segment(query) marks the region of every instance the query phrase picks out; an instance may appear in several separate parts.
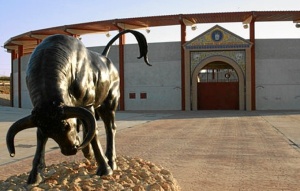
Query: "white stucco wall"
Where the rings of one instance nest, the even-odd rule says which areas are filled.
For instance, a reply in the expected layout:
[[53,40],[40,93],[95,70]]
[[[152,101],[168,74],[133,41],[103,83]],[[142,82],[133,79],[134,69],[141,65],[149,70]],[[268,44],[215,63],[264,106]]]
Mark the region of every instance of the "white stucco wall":
[[13,99],[14,107],[18,107],[19,103],[18,98],[18,61],[16,58],[13,62],[13,72],[12,70],[13,76]]
[[[180,42],[168,42],[166,43],[149,43],[149,61],[154,66],[150,67],[145,64],[142,59],[136,59],[139,54],[138,44],[133,44],[125,45],[125,103],[125,110],[181,110],[181,91]],[[257,110],[300,110],[300,39],[261,39],[255,41],[256,55],[256,106]],[[21,74],[22,82],[21,87],[22,99],[22,108],[32,108],[26,85],[25,78],[27,65],[30,55],[27,55],[21,58],[22,64],[22,70]],[[14,107],[18,107],[18,71],[17,60],[13,61],[13,77]],[[113,46],[109,54],[109,58],[113,61],[115,66],[119,69],[119,61],[118,46]],[[91,49],[101,53],[104,47],[92,47]],[[136,93],[136,99],[129,99],[129,93]],[[140,99],[140,93],[147,93],[147,99]]]
[[[124,66],[125,70],[125,110],[181,110],[181,74],[180,51],[180,42],[170,42],[168,43],[155,43],[149,44],[149,61],[152,66],[150,67],[144,63],[144,60],[135,58],[140,55],[137,44],[126,45],[125,50],[125,62]],[[136,99],[129,99],[129,93],[136,93]],[[140,93],[147,93],[147,99],[140,99]]]
[[21,101],[22,105],[22,108],[33,108],[32,102],[31,102],[29,94],[26,83],[26,72],[28,63],[30,56],[31,55],[26,55],[22,57],[21,62],[22,62],[21,69],[22,70],[21,75],[22,82],[21,85],[21,91],[22,97]]
[[[26,83],[26,71],[30,55],[26,55],[22,57],[21,58],[21,99],[21,107],[24,108],[31,108],[33,107],[31,102],[29,94]],[[18,93],[18,61],[16,58],[13,63],[13,90],[14,94],[13,99],[14,103],[14,107],[19,107]]]
[[[124,85],[125,83],[124,94],[125,110],[181,110],[181,83],[180,50],[180,42],[170,42],[168,43],[150,43],[148,46],[149,50],[148,52],[149,60],[152,65],[151,67],[145,64],[143,59],[136,59],[139,55],[139,49],[137,44],[126,44],[124,50],[124,66],[125,70],[124,75]],[[117,69],[119,68],[119,55],[117,46],[113,46],[110,51],[108,56],[113,62]],[[104,47],[90,47],[91,50],[101,53]],[[129,99],[129,93],[136,93],[136,99]],[[140,93],[147,93],[147,99],[140,99]]]
[[300,43],[300,39],[265,39],[263,40],[256,40],[256,103],[257,110],[300,110]]

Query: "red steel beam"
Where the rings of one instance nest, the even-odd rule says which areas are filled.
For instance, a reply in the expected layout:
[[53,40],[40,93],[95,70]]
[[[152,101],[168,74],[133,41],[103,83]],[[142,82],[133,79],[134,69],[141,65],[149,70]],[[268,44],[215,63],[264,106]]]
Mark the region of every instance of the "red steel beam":
[[185,57],[183,45],[186,43],[186,26],[183,22],[182,20],[180,21],[181,27],[181,109],[184,110],[185,110]]
[[[119,108],[122,112],[123,111],[125,110],[125,106],[124,85],[125,74],[124,71],[124,50],[125,38],[125,34],[119,37],[119,67],[120,85],[120,95]],[[121,30],[120,31],[121,33]]]
[[22,88],[21,85],[21,58],[23,55],[23,45],[19,45],[18,48],[18,107],[21,108],[22,106],[21,99],[22,101],[21,88]]
[[14,107],[14,93],[13,89],[14,85],[13,87],[14,82],[13,69],[13,61],[17,58],[16,53],[15,49],[14,51],[13,49],[11,52],[11,68],[10,83],[10,106],[13,107]]
[[256,68],[255,64],[255,17],[250,23],[250,42],[252,42],[251,53],[251,110],[256,110],[256,77],[255,72]]

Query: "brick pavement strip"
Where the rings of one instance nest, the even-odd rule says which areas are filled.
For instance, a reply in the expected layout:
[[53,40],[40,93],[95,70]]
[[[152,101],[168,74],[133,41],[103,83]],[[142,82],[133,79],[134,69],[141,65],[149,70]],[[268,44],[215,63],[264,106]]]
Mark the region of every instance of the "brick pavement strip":
[[201,113],[196,112],[183,115],[176,115],[169,119],[160,120],[145,124],[119,133],[118,137],[126,137],[126,139],[118,138],[118,145],[119,153],[142,157],[155,163],[159,163],[164,166],[172,172],[179,183],[183,190],[292,190],[296,190],[300,188],[300,155],[299,151],[292,147],[285,137],[275,129],[260,116],[240,116],[240,114],[229,116],[219,113],[206,118],[201,118]]
[[[174,112],[174,114],[164,118],[146,123],[136,125],[131,128],[122,129],[117,134],[117,151],[119,155],[136,156],[163,166],[171,171],[181,187],[183,191],[192,190],[300,190],[300,152],[277,127],[281,115],[275,114],[262,115],[258,112],[250,112],[238,111],[234,112],[218,111],[200,111],[198,112]],[[21,161],[5,165],[0,167],[0,179],[4,179],[13,174],[18,174],[30,170],[32,157]],[[82,157],[82,155],[71,157],[64,157],[57,150],[46,153],[46,160],[47,164],[57,163],[66,160],[75,160]],[[300,122],[300,113],[293,113],[293,123]],[[102,136],[102,144],[106,142]],[[273,121],[276,115],[276,123]],[[286,115],[282,117],[286,120]]]

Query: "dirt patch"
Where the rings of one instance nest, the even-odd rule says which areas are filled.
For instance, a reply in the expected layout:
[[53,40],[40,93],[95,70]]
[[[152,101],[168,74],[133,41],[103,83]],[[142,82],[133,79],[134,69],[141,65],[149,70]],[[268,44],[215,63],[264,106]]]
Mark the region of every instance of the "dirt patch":
[[10,94],[4,94],[0,93],[0,106],[10,106]]
[[6,79],[3,79],[6,77],[0,77],[0,106],[10,106],[10,81]]
[[0,94],[10,94],[10,86],[9,85],[5,85],[0,82]]

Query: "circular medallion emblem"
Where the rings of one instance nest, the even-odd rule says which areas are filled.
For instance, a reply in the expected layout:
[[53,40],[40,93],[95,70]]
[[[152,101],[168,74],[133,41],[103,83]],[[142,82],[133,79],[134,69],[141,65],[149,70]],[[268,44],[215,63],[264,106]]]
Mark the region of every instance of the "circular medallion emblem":
[[213,31],[211,36],[214,41],[221,41],[223,37],[223,33],[219,30],[214,30],[216,31]]
[[231,73],[226,73],[225,76],[225,78],[229,79],[231,75],[229,74]]

